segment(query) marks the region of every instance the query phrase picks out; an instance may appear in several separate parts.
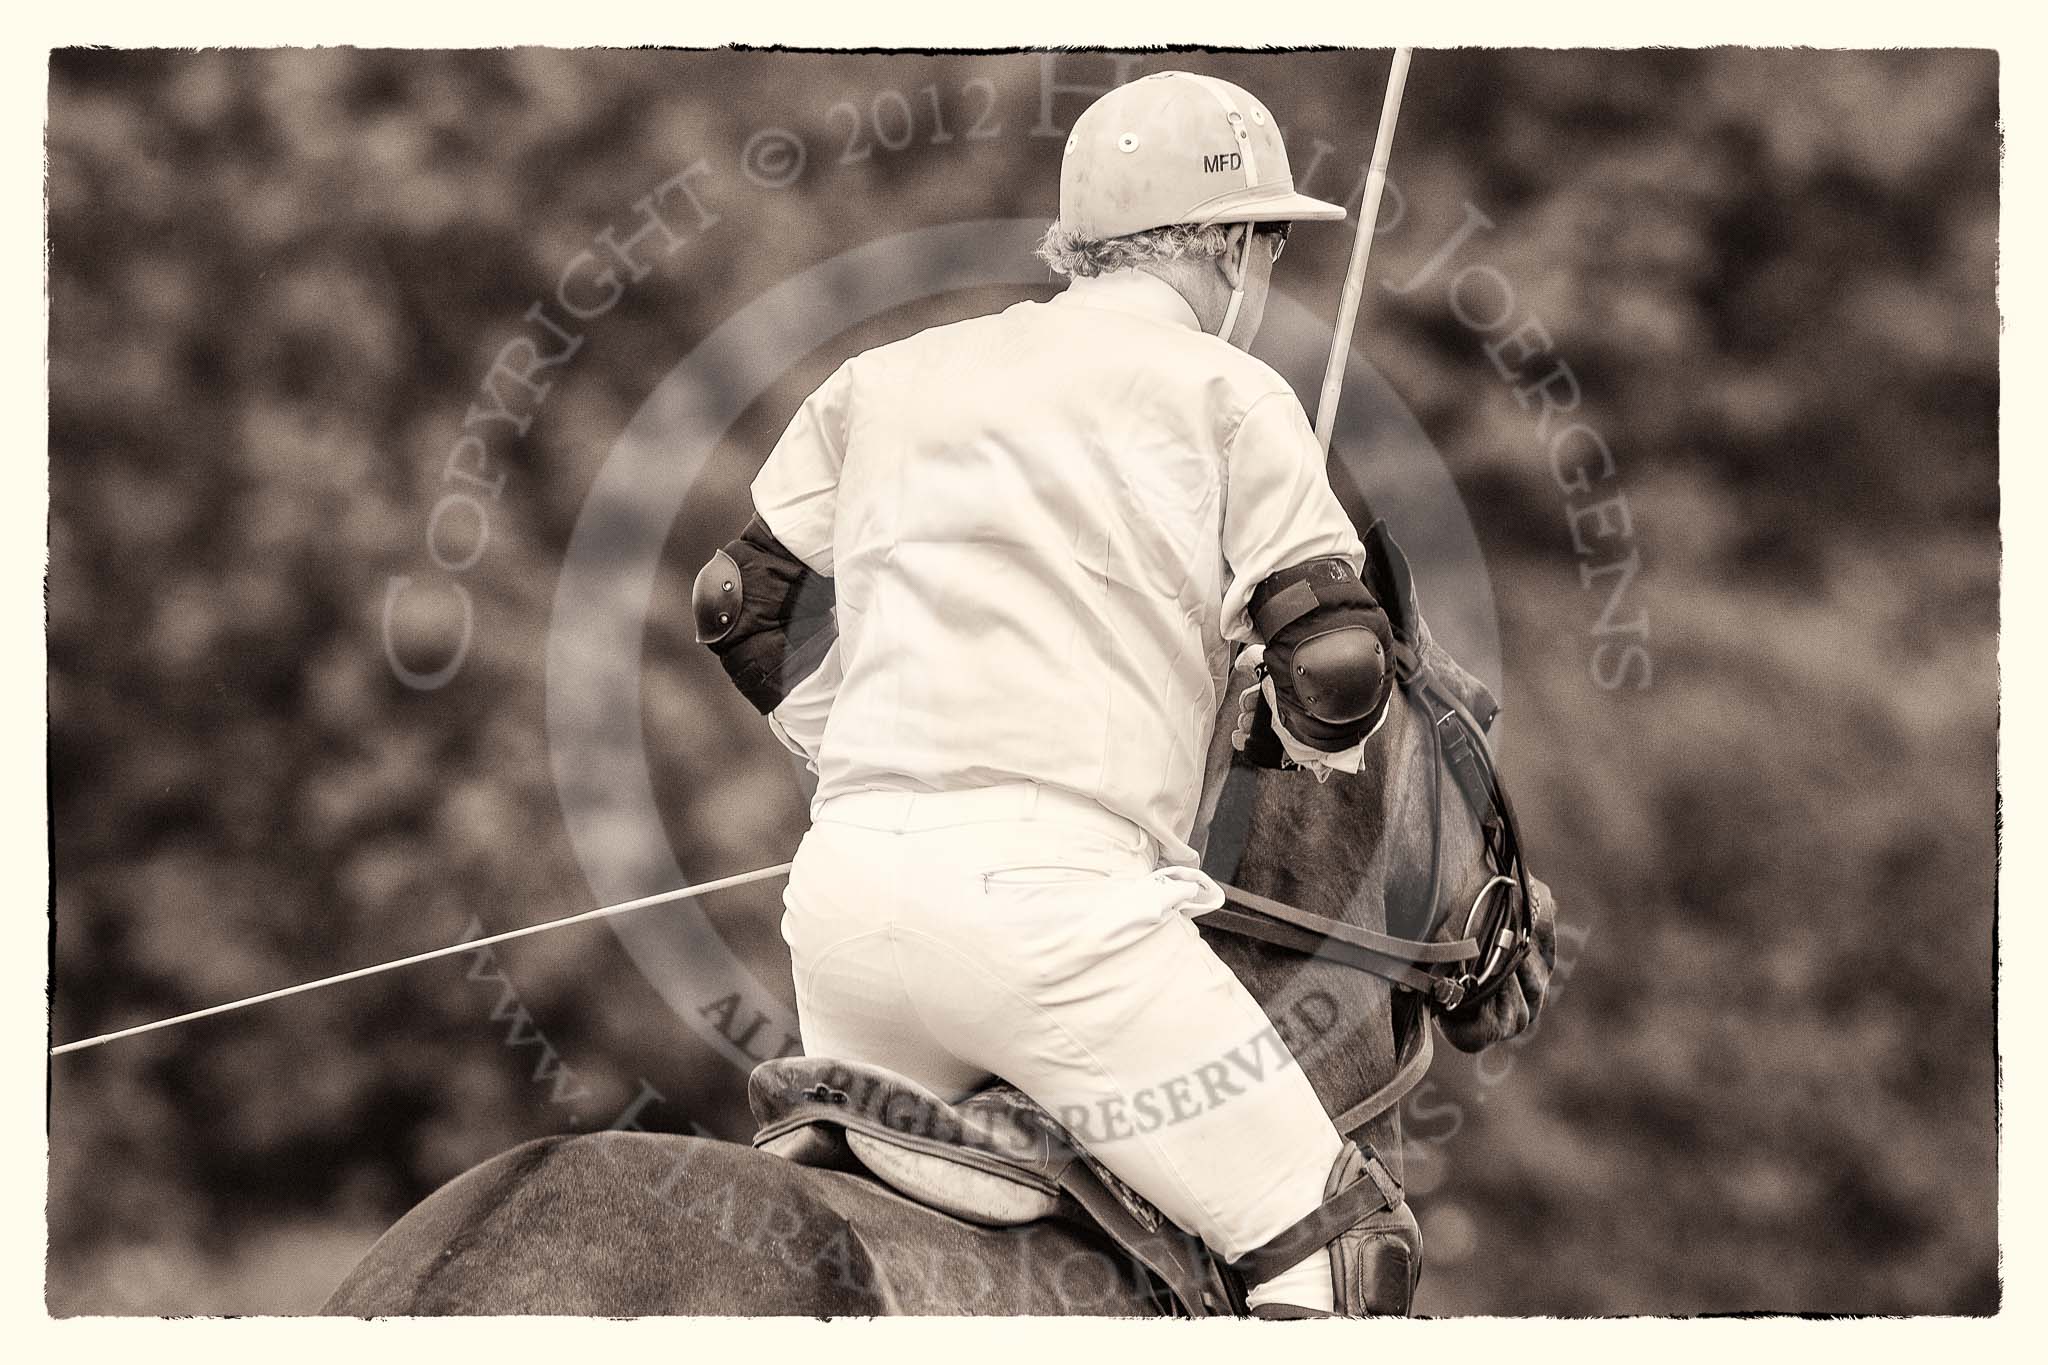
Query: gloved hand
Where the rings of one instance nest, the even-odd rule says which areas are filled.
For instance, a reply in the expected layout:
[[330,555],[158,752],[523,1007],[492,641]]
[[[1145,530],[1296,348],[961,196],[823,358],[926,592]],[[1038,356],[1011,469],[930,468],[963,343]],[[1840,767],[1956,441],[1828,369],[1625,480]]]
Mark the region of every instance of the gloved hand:
[[1240,652],[1232,668],[1231,685],[1238,689],[1239,705],[1231,745],[1256,766],[1285,770],[1308,769],[1321,783],[1333,772],[1356,773],[1362,764],[1365,739],[1335,754],[1316,749],[1295,738],[1280,719],[1274,685],[1263,664],[1264,646],[1253,642]]
[[1556,953],[1556,902],[1548,884],[1532,876],[1530,880],[1533,893],[1533,950],[1524,954],[1510,979],[1487,999],[1437,1015],[1438,1024],[1446,1039],[1461,1051],[1473,1053],[1521,1034],[1535,1022],[1550,989]]

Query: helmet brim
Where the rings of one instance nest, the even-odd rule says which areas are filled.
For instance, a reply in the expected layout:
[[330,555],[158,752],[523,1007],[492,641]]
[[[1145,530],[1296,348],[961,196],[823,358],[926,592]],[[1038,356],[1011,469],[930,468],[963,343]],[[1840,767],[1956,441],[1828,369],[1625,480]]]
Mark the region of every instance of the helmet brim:
[[1187,221],[1205,224],[1222,224],[1244,222],[1260,223],[1290,221],[1344,221],[1348,214],[1342,206],[1290,191],[1277,194],[1249,192],[1226,196]]

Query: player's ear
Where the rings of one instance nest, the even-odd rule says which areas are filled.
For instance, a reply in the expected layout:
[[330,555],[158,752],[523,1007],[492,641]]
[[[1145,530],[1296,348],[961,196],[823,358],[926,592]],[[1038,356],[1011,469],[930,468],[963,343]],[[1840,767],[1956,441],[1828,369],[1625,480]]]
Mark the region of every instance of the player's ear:
[[1240,223],[1226,225],[1226,247],[1218,262],[1228,287],[1235,289],[1243,282],[1243,272],[1246,262],[1244,248],[1246,235],[1252,231],[1251,224]]

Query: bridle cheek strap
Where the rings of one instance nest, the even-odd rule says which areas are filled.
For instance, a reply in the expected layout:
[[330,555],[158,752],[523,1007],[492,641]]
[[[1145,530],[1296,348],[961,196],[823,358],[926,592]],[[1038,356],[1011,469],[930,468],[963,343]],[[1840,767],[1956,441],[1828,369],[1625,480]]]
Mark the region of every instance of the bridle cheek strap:
[[1404,1036],[1397,1041],[1397,1065],[1395,1073],[1381,1086],[1356,1104],[1332,1117],[1333,1126],[1343,1136],[1350,1138],[1393,1109],[1421,1081],[1433,1062],[1433,1032],[1430,1017],[1423,1010],[1408,1015],[1410,1021]]

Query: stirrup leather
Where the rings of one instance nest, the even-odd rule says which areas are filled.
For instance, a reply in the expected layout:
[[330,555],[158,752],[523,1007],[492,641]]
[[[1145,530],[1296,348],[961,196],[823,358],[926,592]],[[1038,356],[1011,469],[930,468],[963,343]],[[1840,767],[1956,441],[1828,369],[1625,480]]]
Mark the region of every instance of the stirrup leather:
[[1248,1293],[1327,1245],[1331,1253],[1335,1315],[1282,1304],[1261,1305],[1252,1316],[1268,1318],[1405,1315],[1411,1311],[1422,1264],[1421,1231],[1398,1183],[1369,1145],[1345,1144],[1326,1184],[1325,1201],[1296,1224],[1230,1263]]

